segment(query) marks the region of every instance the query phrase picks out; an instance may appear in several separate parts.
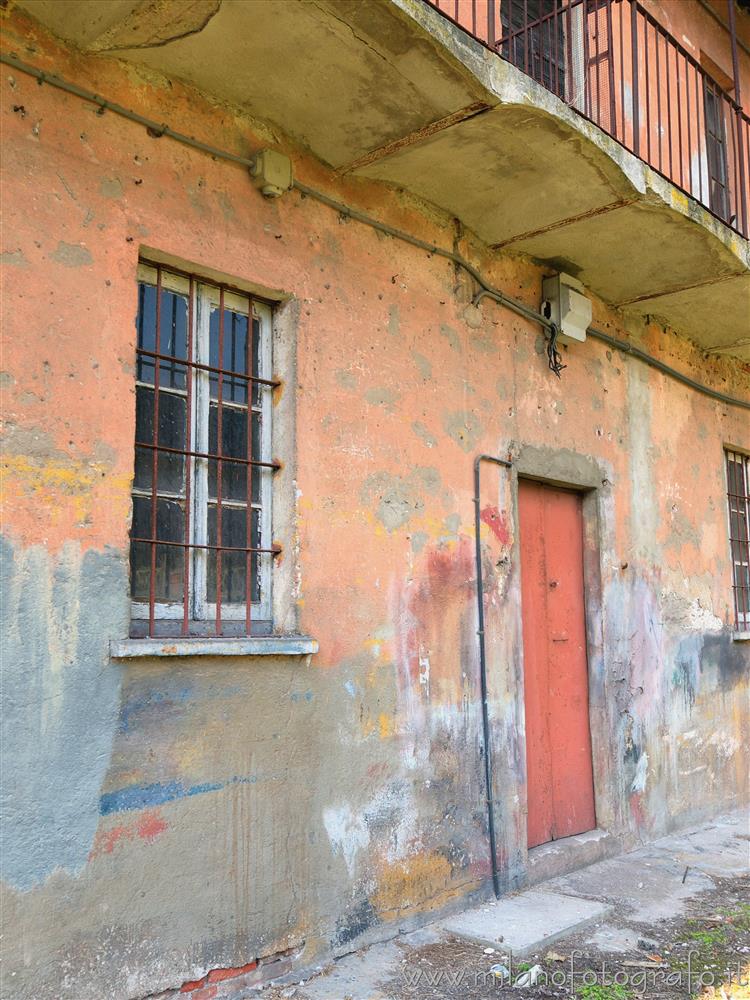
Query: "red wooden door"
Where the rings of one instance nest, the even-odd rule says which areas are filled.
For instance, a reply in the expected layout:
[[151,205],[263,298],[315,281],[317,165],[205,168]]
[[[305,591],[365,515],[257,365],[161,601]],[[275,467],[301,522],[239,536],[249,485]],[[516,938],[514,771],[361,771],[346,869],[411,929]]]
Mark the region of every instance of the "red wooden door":
[[588,705],[588,679],[584,604],[582,511],[580,494],[521,479],[519,485],[522,603],[529,847],[593,829],[596,825]]

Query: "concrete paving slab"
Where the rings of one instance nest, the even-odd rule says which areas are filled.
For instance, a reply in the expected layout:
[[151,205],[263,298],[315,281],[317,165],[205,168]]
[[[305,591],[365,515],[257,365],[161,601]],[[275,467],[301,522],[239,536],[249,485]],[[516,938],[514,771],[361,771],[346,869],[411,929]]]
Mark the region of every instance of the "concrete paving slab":
[[610,909],[608,904],[570,896],[537,890],[530,890],[499,900],[496,904],[470,910],[444,921],[441,925],[444,932],[521,957],[534,954],[546,948],[559,938],[605,918]]
[[697,893],[711,889],[714,884],[710,877],[695,869],[689,870],[684,882],[685,864],[672,858],[635,852],[622,858],[601,862],[580,871],[551,880],[545,886],[553,891],[595,899],[606,900],[622,909],[629,920],[647,922],[682,914],[686,900]]

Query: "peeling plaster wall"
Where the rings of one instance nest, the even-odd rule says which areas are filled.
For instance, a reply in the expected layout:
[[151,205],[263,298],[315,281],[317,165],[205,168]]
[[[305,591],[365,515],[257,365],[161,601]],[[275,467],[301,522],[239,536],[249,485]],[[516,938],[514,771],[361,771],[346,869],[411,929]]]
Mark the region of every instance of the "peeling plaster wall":
[[[265,202],[240,168],[220,163],[5,70],[1,82],[6,175],[3,230],[5,479],[3,610],[6,984],[18,1000],[140,997],[292,948],[304,967],[486,892],[489,872],[480,751],[471,461],[478,451],[513,455],[523,472],[586,488],[587,605],[598,821],[620,841],[659,833],[740,802],[747,789],[749,647],[731,641],[731,594],[723,473],[723,443],[750,448],[746,417],[593,342],[566,351],[563,379],[550,377],[539,330],[489,302],[473,308],[469,283],[451,265],[389,239],[294,194]],[[129,491],[132,472],[135,273],[141,245],[293,296],[297,378],[283,387],[282,406],[295,409],[296,439],[296,538],[282,570],[300,627],[321,643],[313,661],[206,659],[119,664],[107,660],[108,641],[127,635]],[[482,521],[487,595],[488,656],[501,876],[509,889],[526,879],[523,676],[515,478],[483,473]],[[119,101],[220,145],[244,151],[270,141],[264,128],[172,82],[142,79],[115,61],[66,53],[17,13],[4,19],[8,47]],[[490,255],[447,220],[376,183],[337,179],[290,146],[300,176],[427,240],[460,247],[495,284],[536,307],[543,273],[529,261]],[[624,329],[621,317],[595,301],[595,323],[726,392],[749,394],[748,370],[730,359],[705,360],[685,341],[653,324]]]

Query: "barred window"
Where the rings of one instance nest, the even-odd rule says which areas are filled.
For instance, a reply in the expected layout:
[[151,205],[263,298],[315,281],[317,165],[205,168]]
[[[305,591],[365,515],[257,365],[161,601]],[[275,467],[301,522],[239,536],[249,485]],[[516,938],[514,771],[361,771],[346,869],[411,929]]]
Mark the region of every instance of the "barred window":
[[277,467],[271,458],[272,372],[271,306],[238,290],[163,266],[144,262],[139,265],[136,366],[135,462],[130,557],[133,636],[262,634],[270,631],[272,561],[278,549],[271,542],[271,501],[273,473]]
[[733,590],[736,628],[740,631],[750,630],[750,457],[732,450],[726,450],[726,459],[729,530],[729,535],[733,573]]

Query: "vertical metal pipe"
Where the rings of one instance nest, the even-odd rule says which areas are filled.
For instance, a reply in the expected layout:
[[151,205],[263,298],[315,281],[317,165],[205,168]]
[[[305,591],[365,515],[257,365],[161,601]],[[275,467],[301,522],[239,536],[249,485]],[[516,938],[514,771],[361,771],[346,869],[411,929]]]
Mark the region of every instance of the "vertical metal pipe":
[[594,19],[595,44],[595,54],[596,104],[596,118],[594,119],[599,126],[601,122],[601,104],[600,81],[600,18],[598,2],[595,0],[593,17]]
[[583,46],[584,53],[583,58],[584,103],[584,113],[587,117],[591,116],[591,91],[589,74],[590,66],[589,22],[588,0],[583,0],[583,13],[582,24]]
[[688,180],[688,191],[692,196],[693,192],[692,148],[691,112],[690,101],[690,87],[689,83],[690,77],[690,65],[685,57],[685,84],[686,106],[687,140],[687,158]]
[[558,7],[555,3],[552,27],[554,35],[555,69],[554,67],[555,79],[555,94],[559,97],[563,96],[560,91],[560,80],[559,71],[560,61],[559,40],[560,36],[558,14]]
[[494,48],[496,39],[495,26],[495,6],[496,0],[487,0],[487,22],[488,44],[489,46]]
[[736,105],[741,107],[742,103],[741,96],[741,88],[738,58],[738,52],[736,28],[735,7],[734,0],[727,0],[728,14],[733,71],[734,85],[734,98]]
[[737,137],[738,162],[740,178],[736,209],[738,217],[741,218],[741,224],[737,227],[746,237],[748,234],[747,198],[746,187],[744,141],[742,136],[743,128],[741,86],[738,59],[736,25],[734,5],[734,0],[727,0],[733,68],[735,112]]
[[568,104],[574,105],[575,99],[573,64],[573,40],[572,17],[572,2],[569,2],[566,11],[566,38],[565,49],[567,73],[566,92],[565,98]]
[[655,42],[657,97],[657,127],[658,149],[658,169],[662,173],[662,156],[663,140],[662,117],[661,86],[661,80],[659,54],[659,33],[655,28]]
[[159,398],[161,341],[161,307],[162,275],[161,268],[157,267],[155,335],[154,384],[153,432],[151,500],[151,528],[149,598],[149,636],[153,637],[155,630],[155,587],[156,565],[157,511],[158,463]]
[[224,339],[224,288],[220,286],[219,295],[219,333],[217,375],[217,460],[217,505],[216,524],[217,538],[216,561],[216,634],[221,636],[222,628],[221,612],[222,598],[222,547],[223,541],[222,508],[223,465],[222,459],[223,451],[223,425],[222,421],[223,395],[223,375],[224,361],[223,357]]
[[615,90],[614,63],[613,24],[612,23],[612,9],[611,0],[606,0],[607,59],[608,69],[609,111],[609,131],[616,139],[617,135],[617,124]]
[[669,46],[665,37],[665,58],[666,80],[667,118],[669,165],[669,179],[674,182],[673,157],[672,125],[671,108],[671,89],[669,59]]
[[683,167],[684,153],[682,131],[682,106],[681,95],[680,72],[680,52],[675,47],[676,92],[678,148],[680,187],[685,188]]
[[650,80],[649,66],[650,62],[649,53],[649,39],[648,35],[649,23],[646,18],[644,21],[644,41],[645,63],[645,84],[646,100],[645,104],[646,116],[647,140],[647,162],[652,166],[651,157],[651,126],[650,105],[651,101]]
[[640,140],[640,123],[639,90],[638,42],[638,13],[636,4],[631,1],[631,42],[632,72],[633,76],[632,83],[633,138],[633,151],[639,156]]
[[622,132],[621,141],[626,144],[625,94],[625,64],[624,41],[624,28],[623,26],[625,17],[622,5],[618,5],[618,19],[620,50],[620,63],[619,67],[620,87],[620,98],[621,114]]
[[484,618],[484,596],[482,571],[480,491],[480,466],[483,461],[508,469],[513,468],[510,462],[490,455],[480,454],[474,459],[474,499],[476,576],[477,584],[478,630],[480,665],[480,679],[482,710],[483,740],[488,831],[493,887],[496,898],[501,896],[494,815],[493,773],[488,699]]
[[524,6],[524,71],[528,76],[529,51],[528,6],[528,0],[523,0]]

